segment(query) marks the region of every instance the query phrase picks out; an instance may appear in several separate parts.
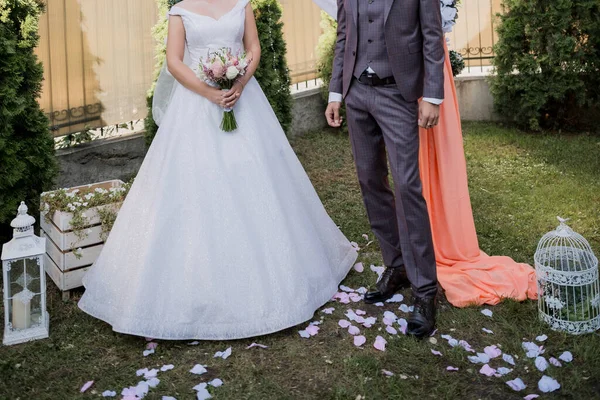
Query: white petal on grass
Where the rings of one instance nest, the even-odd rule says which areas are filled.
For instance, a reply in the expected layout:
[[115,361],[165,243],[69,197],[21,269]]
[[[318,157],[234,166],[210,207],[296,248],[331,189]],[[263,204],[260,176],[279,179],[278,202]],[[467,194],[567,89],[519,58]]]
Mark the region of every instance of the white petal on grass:
[[361,262],[354,265],[354,270],[360,273],[362,273],[364,270],[364,266],[362,262]]
[[221,358],[225,360],[226,359],[232,354],[232,347],[230,347],[225,350],[226,351],[220,352],[216,352],[213,358]]
[[326,308],[321,311],[322,313],[330,315],[335,311],[335,308],[331,307],[330,308]]
[[201,375],[207,372],[206,366],[198,364],[196,364],[190,371],[192,374]]
[[306,339],[310,338],[310,334],[305,330],[300,330],[302,331],[298,331],[299,335],[303,338],[308,338]]
[[507,375],[508,374],[514,370],[505,367],[501,367],[497,369],[497,373],[501,376]]
[[374,304],[375,306],[379,307],[383,307],[385,304],[382,302],[378,302]]
[[431,353],[434,355],[439,356],[443,356],[443,354],[439,351],[432,349],[431,348]]
[[502,352],[496,345],[492,345],[484,348],[484,352],[491,358],[495,358],[500,356],[502,353]]
[[490,377],[496,374],[496,370],[493,368],[491,368],[488,364],[484,364],[486,365],[483,365],[479,372],[482,374],[487,376]]
[[144,350],[143,352],[143,356],[146,357],[150,355],[155,353],[155,350],[154,349],[150,349],[148,350]]
[[459,368],[451,366],[447,366],[446,369],[448,371],[458,371],[459,369]]
[[87,382],[81,387],[80,392],[83,393],[86,391],[93,385],[94,381],[92,380]]
[[199,341],[194,341],[189,343],[188,344],[188,345],[193,346],[198,345],[199,343]]
[[381,370],[384,375],[389,377],[394,376],[394,373],[390,371],[383,369]]
[[404,296],[401,294],[395,294],[393,297],[385,301],[388,303],[399,303],[403,301],[404,300]]
[[545,335],[541,335],[536,337],[536,341],[541,342],[543,342],[547,340],[548,338],[548,336],[544,334]]
[[163,365],[160,369],[160,371],[164,372],[174,369],[174,365],[170,364],[166,364],[168,365]]
[[385,351],[387,342],[382,336],[377,336],[375,341],[374,346],[377,350],[384,351]]
[[404,304],[401,304],[399,308],[399,310],[405,313],[409,313],[409,309],[408,305]]
[[214,387],[219,387],[223,385],[223,381],[220,379],[218,378],[216,378],[209,382],[208,381],[208,385],[210,385]]
[[535,394],[531,394],[526,396],[522,399],[527,400],[532,400],[537,398],[540,397],[539,395]]
[[398,333],[398,332],[394,327],[390,326],[386,326],[386,330],[389,334],[393,335],[397,335]]
[[160,382],[160,380],[156,377],[154,377],[146,381],[151,388],[155,388]]
[[175,397],[169,396],[162,396],[162,400],[178,400]]
[[306,328],[306,332],[309,333],[310,336],[314,336],[319,332],[320,328],[316,325],[311,324]]
[[102,392],[102,397],[116,397],[117,393],[115,391],[111,391],[107,390],[107,391]]
[[344,292],[351,293],[355,292],[355,290],[349,287],[344,285],[340,285],[339,288],[341,290]]
[[493,316],[493,312],[491,310],[487,309],[485,309],[481,310],[481,312],[482,314],[491,318]]
[[535,365],[538,370],[542,372],[544,372],[548,367],[548,363],[546,359],[542,356],[538,356],[535,360]]
[[573,360],[573,356],[571,352],[567,351],[564,351],[559,357],[559,359],[563,361],[568,363],[572,361]]
[[385,311],[383,317],[386,319],[394,321],[398,320],[398,318],[393,312],[389,311]]
[[207,389],[207,383],[202,383],[198,385],[197,385],[193,388],[196,392],[196,399],[199,400],[206,400],[212,398],[210,394]]
[[548,376],[544,375],[540,380],[538,383],[538,389],[543,392],[546,393],[552,392],[558,390],[561,386],[556,380]]
[[514,357],[508,354],[503,354],[502,357],[504,361],[514,366],[515,366],[515,364]]
[[525,390],[526,386],[520,377],[510,381],[507,381],[506,384],[514,390],[517,391]]
[[550,364],[557,367],[562,367],[562,363],[555,358],[553,357],[552,356],[549,360]]
[[482,331],[489,334],[493,334],[495,333],[491,330],[484,328],[482,328]]
[[538,346],[538,345],[532,342],[522,342],[522,347],[525,351],[528,358],[535,358],[540,355],[544,353],[545,351],[542,346]]
[[268,347],[268,346],[256,343],[252,343],[252,344],[245,348],[248,349],[255,347],[258,347],[263,349],[267,349]]

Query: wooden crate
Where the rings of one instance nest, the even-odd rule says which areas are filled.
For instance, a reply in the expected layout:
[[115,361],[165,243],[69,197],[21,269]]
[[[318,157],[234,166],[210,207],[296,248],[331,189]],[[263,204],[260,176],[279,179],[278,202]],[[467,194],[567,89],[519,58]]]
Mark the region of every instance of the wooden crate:
[[[68,299],[70,295],[70,290],[82,286],[82,280],[85,273],[95,261],[103,248],[104,242],[101,237],[102,229],[100,223],[99,209],[112,208],[117,212],[121,204],[110,204],[91,208],[85,212],[90,224],[81,229],[86,231],[84,239],[80,240],[70,224],[73,217],[72,213],[59,211],[55,212],[47,222],[45,215],[40,214],[41,236],[46,237],[46,273],[63,293],[63,299]],[[69,191],[78,190],[93,190],[97,188],[109,189],[122,186],[123,182],[119,180],[115,180],[70,188]],[[79,258],[74,254],[78,248]]]

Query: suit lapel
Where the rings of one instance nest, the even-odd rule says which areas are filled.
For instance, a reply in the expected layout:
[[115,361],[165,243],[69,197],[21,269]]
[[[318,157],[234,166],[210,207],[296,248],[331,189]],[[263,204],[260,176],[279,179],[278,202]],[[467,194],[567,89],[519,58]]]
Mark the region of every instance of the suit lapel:
[[361,1],[359,0],[349,0],[349,2],[347,3],[351,4],[353,18],[355,26],[358,26],[358,1]]
[[386,23],[391,10],[391,8],[394,2],[394,0],[385,0],[385,8],[384,19],[384,23]]

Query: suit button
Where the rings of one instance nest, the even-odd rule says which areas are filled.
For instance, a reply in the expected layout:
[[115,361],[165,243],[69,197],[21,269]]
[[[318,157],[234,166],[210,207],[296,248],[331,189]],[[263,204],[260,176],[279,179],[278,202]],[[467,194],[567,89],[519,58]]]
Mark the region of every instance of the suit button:
[[374,40],[368,39],[368,43],[372,43],[373,41]]
[[369,23],[373,23],[374,21],[371,19],[369,19]]
[[356,54],[356,52],[354,51],[352,51],[352,55],[355,56]]

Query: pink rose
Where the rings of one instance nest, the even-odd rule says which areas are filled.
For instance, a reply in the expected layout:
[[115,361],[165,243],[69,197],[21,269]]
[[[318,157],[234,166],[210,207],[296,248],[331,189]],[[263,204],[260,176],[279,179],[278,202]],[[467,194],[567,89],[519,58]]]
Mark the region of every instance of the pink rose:
[[211,66],[210,68],[215,78],[218,79],[222,78],[225,73],[225,67],[221,61],[220,60],[216,60]]

